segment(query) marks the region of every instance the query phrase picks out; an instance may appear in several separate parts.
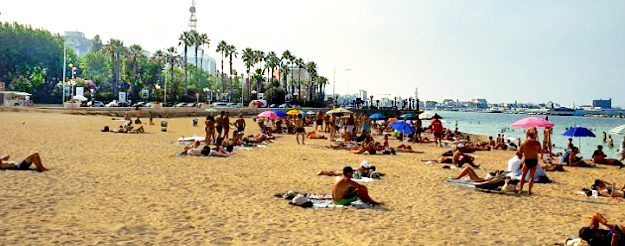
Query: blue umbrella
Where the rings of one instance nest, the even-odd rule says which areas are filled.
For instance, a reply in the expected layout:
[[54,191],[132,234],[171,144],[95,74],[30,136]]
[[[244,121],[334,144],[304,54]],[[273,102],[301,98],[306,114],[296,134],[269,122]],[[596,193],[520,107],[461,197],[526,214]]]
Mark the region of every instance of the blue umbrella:
[[391,126],[392,127],[396,130],[403,133],[403,134],[407,134],[409,135],[414,133],[415,131],[415,129],[409,124],[403,121],[396,121],[392,123]]
[[377,113],[372,115],[371,114],[370,119],[374,120],[378,120],[387,118],[387,117],[379,113]]
[[286,117],[287,115],[287,113],[283,111],[279,110],[272,110],[280,117]]
[[562,134],[562,135],[572,137],[577,137],[579,138],[578,141],[579,146],[581,147],[581,137],[596,137],[594,133],[588,129],[583,127],[571,127]]
[[399,117],[399,118],[406,119],[413,119],[417,117],[415,115],[411,113],[406,113],[408,114],[404,114],[400,116]]

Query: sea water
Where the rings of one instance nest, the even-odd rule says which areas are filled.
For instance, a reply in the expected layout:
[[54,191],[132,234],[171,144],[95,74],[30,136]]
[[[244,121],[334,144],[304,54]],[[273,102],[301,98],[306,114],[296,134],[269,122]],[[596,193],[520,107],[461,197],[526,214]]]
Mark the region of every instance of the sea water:
[[[584,158],[590,158],[597,145],[604,145],[603,151],[609,158],[614,158],[624,136],[620,135],[612,135],[608,132],[614,128],[625,124],[625,119],[613,118],[578,117],[574,116],[557,116],[549,115],[547,119],[555,124],[552,137],[552,142],[555,146],[552,152],[563,152],[567,144],[570,137],[561,135],[570,127],[575,126],[580,126],[590,129],[597,137],[593,137],[573,138],[574,145],[580,147],[580,151]],[[495,140],[498,134],[504,134],[506,138],[510,137],[519,138],[524,137],[524,128],[511,128],[511,124],[521,119],[528,117],[532,117],[532,115],[506,114],[490,113],[462,112],[444,111],[435,111],[449,123],[445,126],[453,131],[457,125],[459,131],[474,134],[492,136]],[[612,148],[608,148],[607,143],[603,143],[603,132],[612,136],[615,146]],[[543,134],[542,128],[539,128],[539,139],[542,144]],[[545,118],[547,116],[541,115],[533,117]],[[424,122],[424,126],[430,124]]]

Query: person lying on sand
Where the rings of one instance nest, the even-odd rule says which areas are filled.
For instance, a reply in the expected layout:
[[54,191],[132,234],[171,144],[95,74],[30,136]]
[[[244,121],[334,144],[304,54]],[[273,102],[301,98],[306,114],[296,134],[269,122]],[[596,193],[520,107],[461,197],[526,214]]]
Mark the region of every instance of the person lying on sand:
[[306,137],[310,139],[326,139],[328,138],[323,135],[318,135],[315,131],[311,131],[313,132],[308,133]]
[[[615,224],[609,224],[607,220],[602,214],[596,213],[590,219],[590,225],[587,227],[582,227],[579,231],[579,237],[585,241],[590,245],[601,245],[620,246],[625,245],[625,234],[622,230],[622,226]],[[602,224],[609,229],[600,229],[600,224]]]
[[209,156],[226,157],[230,155],[226,152],[227,151],[221,149],[219,145],[214,149],[212,149],[207,145],[203,147],[200,146],[201,142],[196,140],[192,146],[185,146],[182,152],[178,153],[181,155],[198,156]]
[[497,177],[503,173],[505,172],[501,170],[494,171],[496,172],[488,172],[484,178],[480,178],[474,170],[473,168],[469,167],[465,167],[460,173],[458,176],[450,178],[453,180],[458,180],[464,177],[468,177],[472,182],[483,182],[491,180],[496,177]]
[[35,171],[41,172],[49,170],[43,166],[39,153],[33,153],[20,162],[9,161],[10,155],[5,155],[0,157],[0,169],[21,170],[31,170],[30,167],[33,163],[36,166]]
[[351,167],[347,166],[343,168],[343,175],[335,181],[332,187],[332,197],[335,203],[341,205],[347,205],[359,199],[363,202],[374,205],[383,205],[384,203],[375,201],[369,196],[367,187],[363,185],[359,184],[351,179],[353,177],[354,171]]
[[623,168],[623,164],[619,160],[610,158],[605,158],[607,157],[602,150],[603,146],[602,145],[598,145],[596,150],[594,152],[592,158],[593,162],[599,164],[613,165],[620,166],[620,168]]
[[582,189],[586,194],[588,196],[592,196],[593,194],[593,190],[599,196],[606,197],[610,197],[625,198],[625,185],[622,187],[617,187],[615,183],[608,183],[605,181],[601,180],[597,179],[599,180],[595,180],[595,183],[591,186],[590,190],[586,188]]
[[129,121],[125,123],[127,124],[122,125],[121,124],[119,128],[113,130],[114,133],[145,133],[143,126],[138,127],[140,128],[134,129],[134,126],[132,125],[132,121]]
[[[382,176],[385,176],[385,174],[377,172],[375,166],[371,166],[366,160],[362,162],[358,168],[354,170],[354,176],[361,177],[378,178]],[[318,175],[323,176],[340,176],[343,174],[342,170],[338,170],[336,171],[320,171],[316,174]]]

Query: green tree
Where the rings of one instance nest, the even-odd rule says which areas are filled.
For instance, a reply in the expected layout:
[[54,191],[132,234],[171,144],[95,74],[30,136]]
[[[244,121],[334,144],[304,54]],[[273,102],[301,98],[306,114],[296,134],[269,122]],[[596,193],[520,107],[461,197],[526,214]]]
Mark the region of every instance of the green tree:
[[315,89],[314,85],[313,80],[317,74],[317,65],[314,61],[310,61],[305,64],[305,67],[307,71],[309,76],[308,81],[308,98],[311,103],[315,94]]
[[120,82],[120,65],[122,57],[126,54],[127,50],[122,41],[117,39],[110,39],[108,43],[104,47],[103,52],[110,56],[111,61],[113,65],[112,73],[113,85],[113,94],[116,98],[119,90]]
[[243,51],[242,55],[242,59],[245,65],[246,69],[247,76],[248,78],[246,83],[247,93],[249,96],[250,88],[250,68],[254,65],[255,61],[254,51],[250,48],[245,48]]
[[[175,68],[180,62],[180,55],[177,54],[176,49],[175,47],[171,47],[167,49],[165,53],[165,57],[170,66],[169,70],[170,74],[169,80],[172,87],[174,91],[172,91],[173,95],[177,95],[179,86],[178,88],[175,78]],[[166,82],[164,88],[163,86],[164,94],[164,101],[167,102],[167,84]],[[174,98],[174,101],[177,101],[177,98]]]
[[298,104],[301,100],[301,95],[302,97],[301,88],[302,83],[301,78],[301,70],[304,66],[304,62],[302,58],[298,58],[294,61],[298,69],[298,92]]
[[90,51],[94,52],[98,52],[102,50],[103,46],[102,40],[101,39],[99,35],[96,35],[92,41],[91,48],[90,46]]
[[222,57],[221,62],[221,73],[224,73],[224,57],[227,51],[228,51],[229,45],[223,40],[222,40],[218,43],[217,47],[216,52],[221,53]]
[[237,59],[238,51],[237,53],[237,48],[233,45],[228,45],[228,47],[226,53],[229,58],[230,72],[230,76],[236,75],[233,72],[233,55],[235,59],[236,57]]

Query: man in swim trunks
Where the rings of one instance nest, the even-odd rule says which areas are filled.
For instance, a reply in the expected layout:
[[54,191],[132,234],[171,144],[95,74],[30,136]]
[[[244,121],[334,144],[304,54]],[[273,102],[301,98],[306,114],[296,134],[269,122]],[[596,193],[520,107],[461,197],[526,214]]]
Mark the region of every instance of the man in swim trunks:
[[21,162],[19,164],[16,162],[12,161],[8,161],[10,157],[9,155],[5,155],[0,157],[0,169],[23,170],[31,170],[30,167],[33,163],[36,167],[34,170],[41,172],[49,170],[43,166],[41,159],[38,153],[34,153],[27,157]]
[[[533,186],[536,169],[538,162],[538,157],[539,153],[542,161],[543,157],[543,150],[541,145],[536,139],[537,133],[528,130],[527,135],[527,139],[523,142],[519,148],[517,155],[520,159],[525,158],[524,163],[523,169],[521,177],[526,177],[529,170],[530,176],[528,194],[530,194]],[[522,192],[523,187],[525,182],[525,178],[521,179],[519,192]]]
[[[579,231],[579,237],[585,241],[590,245],[616,245],[620,246],[625,244],[625,234],[622,230],[622,226],[615,224],[609,224],[602,214],[597,213],[592,216],[590,222],[590,226],[586,227],[582,227]],[[609,229],[600,229],[600,224],[602,224]]]
[[323,122],[324,116],[322,112],[320,111],[316,113],[316,120],[315,131],[318,131],[318,128],[321,128],[323,131]]
[[375,201],[370,197],[368,193],[368,189],[363,185],[359,184],[351,179],[353,175],[354,171],[351,167],[347,166],[343,170],[343,175],[335,181],[332,187],[332,196],[335,203],[341,205],[347,205],[359,199],[363,202],[374,205],[383,205],[383,203]]
[[242,134],[243,134],[246,127],[246,123],[243,117],[243,113],[241,113],[240,112],[239,117],[235,122],[234,125],[237,129],[237,133],[238,132]]
[[215,126],[217,133],[217,138],[221,138],[222,137],[222,133],[223,127],[222,128],[223,119],[224,115],[225,117],[225,111],[221,111],[219,117],[218,115],[215,119]]
[[231,124],[229,120],[229,112],[226,112],[224,116],[222,118],[222,125],[224,132],[224,137],[223,135],[224,140],[227,140],[229,137],[229,131]]
[[300,135],[302,139],[302,143],[300,143],[305,145],[305,136],[304,123],[301,114],[298,114],[296,120],[295,118],[296,135],[296,139],[298,144],[300,144],[299,139]]

